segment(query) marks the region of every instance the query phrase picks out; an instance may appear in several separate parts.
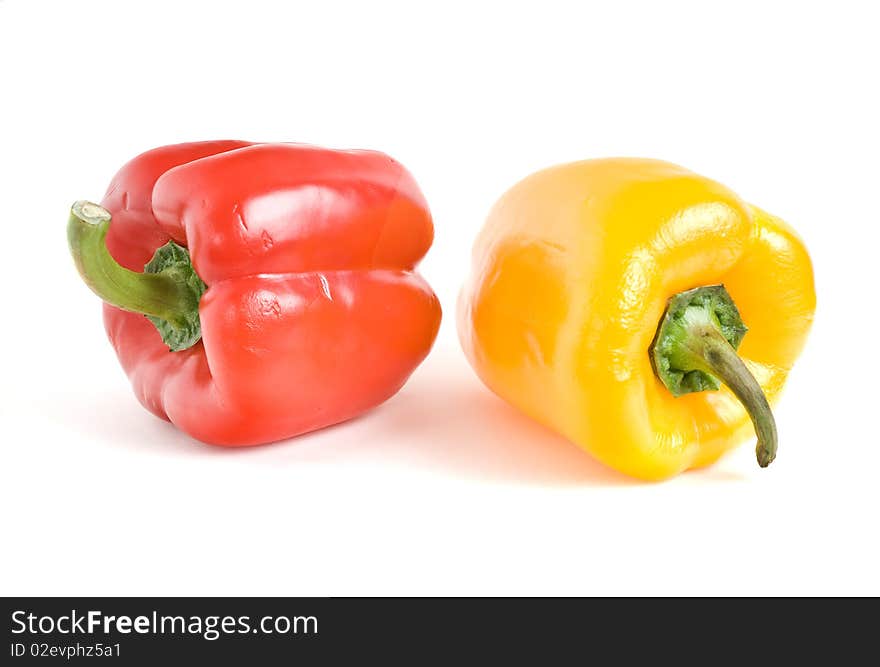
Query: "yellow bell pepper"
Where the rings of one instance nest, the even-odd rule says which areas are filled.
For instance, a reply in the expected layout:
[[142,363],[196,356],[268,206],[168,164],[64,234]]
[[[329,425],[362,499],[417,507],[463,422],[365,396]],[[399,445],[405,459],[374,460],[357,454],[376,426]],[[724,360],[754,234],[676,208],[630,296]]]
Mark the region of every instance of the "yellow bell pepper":
[[785,222],[741,200],[726,187],[672,164],[648,159],[597,159],[558,166],[531,175],[513,187],[496,203],[474,246],[472,274],[459,299],[459,332],[464,351],[487,387],[526,414],[569,439],[612,468],[643,479],[658,480],[710,463],[751,436],[750,416],[758,436],[757,459],[763,468],[776,456],[776,428],[770,409],[805,341],[816,308],[811,261],[800,239]]

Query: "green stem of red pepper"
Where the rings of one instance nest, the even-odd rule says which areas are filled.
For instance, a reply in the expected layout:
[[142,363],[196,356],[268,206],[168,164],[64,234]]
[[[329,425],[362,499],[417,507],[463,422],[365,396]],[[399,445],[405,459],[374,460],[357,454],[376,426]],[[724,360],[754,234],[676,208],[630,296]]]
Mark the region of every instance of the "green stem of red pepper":
[[145,315],[156,327],[171,351],[179,351],[192,346],[200,339],[201,333],[198,309],[201,296],[207,288],[192,268],[187,250],[172,241],[158,249],[142,274],[118,265],[106,247],[106,237],[111,221],[111,214],[101,206],[87,201],[78,201],[72,206],[67,231],[70,250],[77,268],[84,282],[105,302],[121,309]]

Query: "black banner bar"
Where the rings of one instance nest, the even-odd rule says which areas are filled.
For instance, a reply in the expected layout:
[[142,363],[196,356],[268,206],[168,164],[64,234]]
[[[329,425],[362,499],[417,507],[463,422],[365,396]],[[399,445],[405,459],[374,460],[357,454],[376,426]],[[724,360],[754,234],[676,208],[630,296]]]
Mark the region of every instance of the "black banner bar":
[[[722,647],[726,659],[754,654],[754,632],[765,629],[770,633],[757,643],[791,649],[834,636],[835,628],[845,633],[846,645],[873,635],[871,616],[857,617],[849,603],[834,602],[837,612],[818,611],[813,604],[783,600],[543,599],[495,599],[233,598],[5,598],[2,605],[7,640],[1,664],[13,665],[38,659],[43,665],[90,661],[105,664],[157,664],[158,660],[171,662],[220,660],[224,664],[360,664],[364,659],[390,659],[412,665],[429,663],[469,664],[478,656],[494,659],[507,654],[539,664],[595,662],[598,655],[615,655],[624,661],[644,652],[660,657],[684,651],[693,652],[700,645]],[[787,631],[797,630],[790,645],[782,640]]]

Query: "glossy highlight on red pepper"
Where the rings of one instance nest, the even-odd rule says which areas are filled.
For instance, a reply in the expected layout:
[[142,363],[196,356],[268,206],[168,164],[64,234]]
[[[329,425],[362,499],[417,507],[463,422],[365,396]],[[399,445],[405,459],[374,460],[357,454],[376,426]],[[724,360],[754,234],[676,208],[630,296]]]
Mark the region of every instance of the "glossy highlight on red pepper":
[[118,171],[101,203],[113,217],[105,234],[108,253],[124,268],[141,274],[158,249],[171,241],[188,250],[194,271],[208,287],[197,303],[202,337],[189,348],[171,352],[154,324],[142,314],[104,303],[104,321],[108,336],[141,404],[202,442],[233,446],[252,445],[280,440],[352,418],[393,396],[429,352],[439,327],[441,309],[435,294],[414,268],[433,242],[433,228],[428,206],[413,178],[400,164],[379,152],[331,150],[298,144],[255,144],[238,141],[212,141],[161,147],[138,156]]

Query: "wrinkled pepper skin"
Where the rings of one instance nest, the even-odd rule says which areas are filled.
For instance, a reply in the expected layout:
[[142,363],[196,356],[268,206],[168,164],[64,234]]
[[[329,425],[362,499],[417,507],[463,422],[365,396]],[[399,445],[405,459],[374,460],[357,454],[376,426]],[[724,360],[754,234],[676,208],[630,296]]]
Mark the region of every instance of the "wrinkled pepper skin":
[[413,178],[402,166],[380,152],[336,151],[295,144],[251,144],[235,140],[172,145],[146,152],[125,165],[112,182],[101,204],[113,214],[106,245],[116,262],[140,273],[158,248],[171,239],[188,248],[195,270],[208,287],[198,306],[203,338],[192,348],[171,353],[154,326],[142,315],[104,304],[105,328],[137,397],[148,410],[203,442],[231,446],[253,445],[283,439],[346,420],[376,406],[395,394],[431,349],[442,315],[437,297],[413,268],[432,244],[433,228],[427,205]]
[[472,278],[460,294],[458,318],[460,340],[473,367],[488,387],[521,411],[566,437],[612,468],[642,479],[657,480],[710,463],[754,434],[745,410],[727,388],[674,397],[654,375],[648,352],[668,299],[678,292],[705,285],[724,284],[749,329],[738,351],[771,403],[776,399],[805,341],[816,308],[811,261],[799,238],[782,220],[744,202],[724,186],[669,163],[639,159],[598,159],[562,165],[533,174],[513,187],[496,203],[474,246]]

